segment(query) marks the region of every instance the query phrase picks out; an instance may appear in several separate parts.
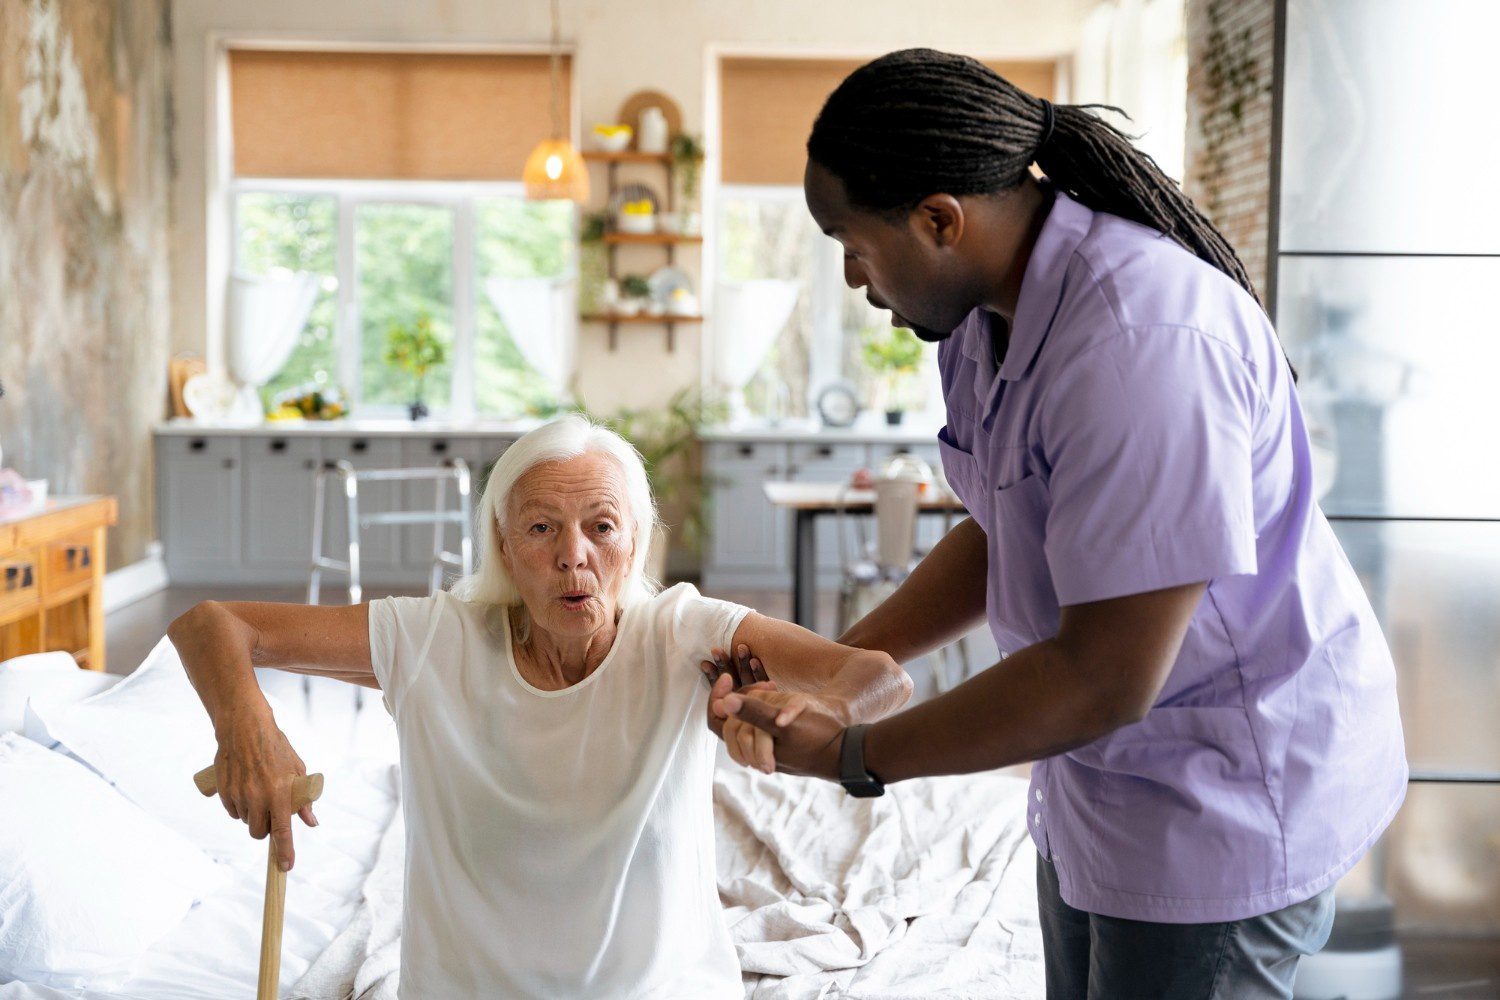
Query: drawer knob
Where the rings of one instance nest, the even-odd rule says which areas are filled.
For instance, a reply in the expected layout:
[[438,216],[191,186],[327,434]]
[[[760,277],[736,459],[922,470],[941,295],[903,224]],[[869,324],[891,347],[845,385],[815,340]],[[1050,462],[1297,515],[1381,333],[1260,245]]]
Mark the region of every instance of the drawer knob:
[[826,445],[820,445],[817,450],[817,454],[822,457],[831,457],[833,453],[832,446]]
[[443,453],[448,450],[449,444],[447,441],[434,441],[431,446],[434,453]]
[[355,452],[361,453],[366,451],[368,447],[368,441],[361,439],[351,442],[351,450]]
[[738,454],[742,457],[749,457],[754,455],[754,446],[749,444],[742,444],[738,446]]
[[271,441],[270,446],[271,451],[276,452],[284,452],[287,447],[287,442],[283,439],[278,439]]
[[206,449],[206,440],[201,438],[197,438],[190,441],[189,446],[190,451],[200,452]]

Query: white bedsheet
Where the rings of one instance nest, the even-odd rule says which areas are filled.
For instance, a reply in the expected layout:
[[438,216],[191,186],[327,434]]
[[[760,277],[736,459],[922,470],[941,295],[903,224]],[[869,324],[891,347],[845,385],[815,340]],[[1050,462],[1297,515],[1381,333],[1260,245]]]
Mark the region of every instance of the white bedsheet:
[[[1044,995],[1034,887],[1035,857],[1025,829],[1025,781],[996,775],[917,780],[893,786],[884,798],[856,801],[833,784],[739,769],[722,754],[714,786],[720,893],[744,972],[747,1000],[901,1000],[920,997],[1030,998]],[[268,688],[280,685],[282,702],[310,707],[306,721],[322,735],[323,746],[298,748],[310,768],[328,775],[316,830],[296,824],[298,864],[289,877],[280,995],[311,1000],[394,1000],[399,954],[400,889],[404,841],[392,726],[378,699],[366,696],[361,712],[350,712],[349,689],[316,685],[312,699],[298,699],[286,674],[261,677]],[[0,984],[0,1000],[235,1000],[255,994],[265,861],[237,865],[231,885],[195,907],[182,924],[148,951],[131,979],[118,992],[62,991],[20,983]]]
[[[743,969],[747,1000],[901,1000],[920,997],[1032,998],[1044,994],[1035,896],[1035,855],[1024,826],[1026,781],[995,775],[917,780],[895,786],[880,800],[853,800],[833,784],[781,775],[767,776],[737,767],[722,756],[715,783],[719,889]],[[404,838],[398,822],[388,831],[366,885],[366,903],[290,993],[292,1000],[351,997],[355,1000],[394,1000],[399,967],[400,893]]]

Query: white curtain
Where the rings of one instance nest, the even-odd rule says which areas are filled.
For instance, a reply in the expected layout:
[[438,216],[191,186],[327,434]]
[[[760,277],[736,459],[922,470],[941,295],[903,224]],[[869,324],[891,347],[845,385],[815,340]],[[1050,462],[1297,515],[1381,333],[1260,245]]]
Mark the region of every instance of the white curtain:
[[307,272],[277,272],[267,275],[233,274],[230,279],[228,301],[228,340],[230,373],[243,385],[258,387],[268,382],[282,370],[296,345],[317,297],[320,276]]
[[1187,58],[1183,0],[1114,0],[1096,6],[1085,20],[1079,47],[1074,56],[1072,103],[1099,103],[1119,107],[1132,118],[1128,122],[1110,115],[1111,123],[1136,136],[1135,145],[1152,156],[1167,175],[1181,181],[1185,166]]
[[507,327],[523,357],[547,382],[560,398],[567,397],[574,372],[576,354],[576,329],[574,297],[574,278],[518,278],[490,277],[485,283],[486,293]]
[[715,346],[715,374],[717,381],[732,391],[741,390],[754,376],[791,315],[799,294],[796,281],[775,279],[719,282],[714,300]]

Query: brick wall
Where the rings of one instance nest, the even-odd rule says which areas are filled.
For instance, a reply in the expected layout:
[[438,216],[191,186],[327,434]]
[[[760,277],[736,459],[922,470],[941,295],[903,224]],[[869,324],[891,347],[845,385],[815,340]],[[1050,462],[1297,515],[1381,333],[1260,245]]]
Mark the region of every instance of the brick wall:
[[1215,223],[1238,252],[1263,299],[1266,293],[1271,155],[1270,151],[1275,20],[1275,0],[1186,0],[1186,30],[1189,56],[1185,190]]

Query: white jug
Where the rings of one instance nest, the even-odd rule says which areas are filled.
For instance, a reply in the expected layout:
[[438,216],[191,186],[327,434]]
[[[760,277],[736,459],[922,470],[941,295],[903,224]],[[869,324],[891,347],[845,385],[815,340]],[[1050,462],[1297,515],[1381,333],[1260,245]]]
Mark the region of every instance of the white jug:
[[668,136],[668,127],[666,117],[659,107],[651,106],[642,110],[639,117],[638,150],[645,153],[660,154],[667,152]]

